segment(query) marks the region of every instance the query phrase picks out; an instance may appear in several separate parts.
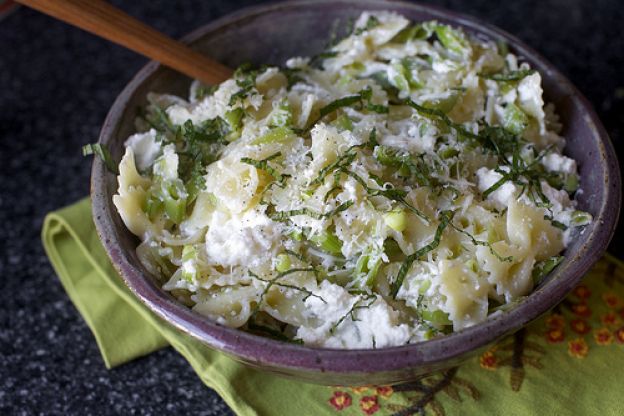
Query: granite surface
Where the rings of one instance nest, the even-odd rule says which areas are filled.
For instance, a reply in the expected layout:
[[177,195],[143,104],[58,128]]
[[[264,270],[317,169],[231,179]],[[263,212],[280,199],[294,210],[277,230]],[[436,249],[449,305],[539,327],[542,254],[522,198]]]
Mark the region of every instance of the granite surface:
[[[90,332],[66,296],[44,254],[39,237],[42,220],[46,212],[74,202],[88,193],[90,160],[80,157],[80,145],[96,140],[104,118],[115,97],[135,72],[146,62],[144,58],[35,12],[22,8],[0,21],[0,285],[0,414],[49,414],[72,415],[101,414],[182,414],[227,415],[232,413],[216,394],[202,384],[185,361],[171,349],[166,349],[110,371],[106,370]],[[624,9],[619,1],[549,0],[507,2],[447,0],[435,4],[480,17],[522,38],[563,71],[593,103],[620,153],[624,155],[622,140],[624,125],[624,38],[621,34]],[[126,11],[170,35],[178,37],[200,25],[234,10],[256,2],[250,1],[190,1],[114,2]],[[618,233],[612,245],[613,253],[624,243],[623,233]]]

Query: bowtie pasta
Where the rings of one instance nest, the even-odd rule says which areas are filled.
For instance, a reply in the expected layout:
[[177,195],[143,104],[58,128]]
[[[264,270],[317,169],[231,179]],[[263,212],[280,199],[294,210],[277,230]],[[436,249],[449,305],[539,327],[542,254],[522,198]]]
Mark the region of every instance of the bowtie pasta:
[[282,67],[240,67],[231,79],[211,88],[194,82],[188,101],[176,96],[149,94],[149,105],[137,122],[137,133],[129,138],[119,168],[119,190],[113,201],[128,229],[141,239],[136,251],[145,268],[162,281],[163,288],[194,310],[222,324],[290,342],[330,348],[377,348],[414,343],[474,325],[524,296],[560,262],[563,249],[592,220],[589,214],[576,210],[573,196],[579,185],[576,162],[561,153],[565,143],[552,105],[544,105],[540,74],[509,52],[504,45],[471,37],[459,29],[432,21],[413,23],[396,13],[362,13],[350,34],[314,58],[293,57]]

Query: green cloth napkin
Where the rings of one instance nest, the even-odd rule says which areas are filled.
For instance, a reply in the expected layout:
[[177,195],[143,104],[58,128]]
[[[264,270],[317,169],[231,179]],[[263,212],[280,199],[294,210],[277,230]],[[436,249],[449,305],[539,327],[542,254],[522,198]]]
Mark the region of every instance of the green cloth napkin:
[[204,383],[217,392],[238,415],[351,415],[476,414],[534,415],[541,414],[566,415],[618,415],[624,412],[624,265],[609,255],[600,261],[567,299],[547,315],[518,333],[501,341],[480,356],[471,359],[459,367],[404,385],[356,388],[326,387],[297,382],[251,369],[179,332],[152,314],[125,286],[111,265],[98,239],[92,222],[89,199],[85,199],[73,205],[49,214],[45,220],[42,233],[44,247],[67,293],[93,332],[107,367],[111,368],[169,345],[185,357]]

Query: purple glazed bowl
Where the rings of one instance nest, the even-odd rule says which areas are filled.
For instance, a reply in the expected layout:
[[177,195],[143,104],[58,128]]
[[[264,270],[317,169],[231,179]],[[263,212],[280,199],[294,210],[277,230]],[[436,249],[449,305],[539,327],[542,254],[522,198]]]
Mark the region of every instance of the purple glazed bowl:
[[[531,322],[561,301],[605,251],[614,231],[619,212],[621,195],[620,175],[614,150],[605,131],[590,105],[567,79],[537,53],[513,36],[476,19],[429,6],[390,1],[322,0],[284,3],[244,10],[220,19],[198,29],[184,39],[193,47],[232,67],[244,62],[280,64],[291,56],[312,55],[322,50],[335,19],[344,22],[365,10],[394,10],[416,21],[433,19],[459,26],[480,37],[505,40],[514,52],[527,61],[542,74],[546,101],[554,103],[564,127],[562,134],[568,140],[565,153],[579,162],[582,192],[578,195],[579,208],[591,213],[595,219],[567,249],[565,261],[531,294],[511,309],[480,324],[447,336],[411,345],[373,350],[344,350],[312,348],[272,340],[220,325],[188,309],[163,290],[141,265],[135,253],[138,241],[124,226],[112,203],[117,186],[116,177],[107,171],[103,163],[96,159],[92,171],[92,192],[93,214],[98,233],[114,265],[133,293],[161,318],[212,348],[217,349],[252,367],[305,381],[329,385],[351,385],[390,384],[412,380],[430,372],[450,367],[481,351],[491,343]],[[115,160],[121,160],[124,140],[133,133],[136,108],[146,104],[146,94],[151,91],[187,95],[190,79],[150,61],[121,92],[110,111],[101,131],[100,142],[109,147]]]

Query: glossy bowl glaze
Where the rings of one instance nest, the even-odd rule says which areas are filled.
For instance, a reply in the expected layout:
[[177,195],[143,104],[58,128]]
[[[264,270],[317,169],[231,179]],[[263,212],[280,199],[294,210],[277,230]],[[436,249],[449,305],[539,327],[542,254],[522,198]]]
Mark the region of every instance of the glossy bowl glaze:
[[[568,140],[565,153],[579,162],[582,192],[578,195],[579,208],[591,212],[595,219],[567,249],[565,261],[531,294],[513,308],[478,325],[444,337],[411,345],[373,350],[344,350],[312,348],[276,341],[222,326],[188,309],[160,288],[138,260],[135,251],[138,241],[124,226],[112,203],[118,180],[96,158],[92,172],[92,196],[94,220],[104,246],[117,270],[133,293],[161,318],[212,348],[217,349],[252,367],[310,382],[331,385],[387,384],[408,381],[433,371],[453,366],[481,350],[494,341],[526,325],[561,301],[605,250],[614,231],[620,207],[620,177],[616,156],[605,131],[589,104],[568,80],[538,54],[513,36],[476,19],[429,6],[390,1],[354,0],[322,0],[283,3],[244,10],[213,22],[191,33],[184,39],[193,47],[232,67],[245,62],[282,64],[288,57],[314,54],[321,51],[336,20],[345,22],[366,10],[394,10],[415,21],[434,19],[462,27],[468,32],[487,38],[505,40],[514,52],[527,61],[542,74],[546,101],[554,103],[564,127],[562,134]],[[187,96],[190,79],[150,61],[135,77],[120,94],[108,114],[99,141],[109,147],[115,160],[121,160],[124,140],[134,132],[134,120],[137,108],[146,104],[146,94],[151,91]]]

